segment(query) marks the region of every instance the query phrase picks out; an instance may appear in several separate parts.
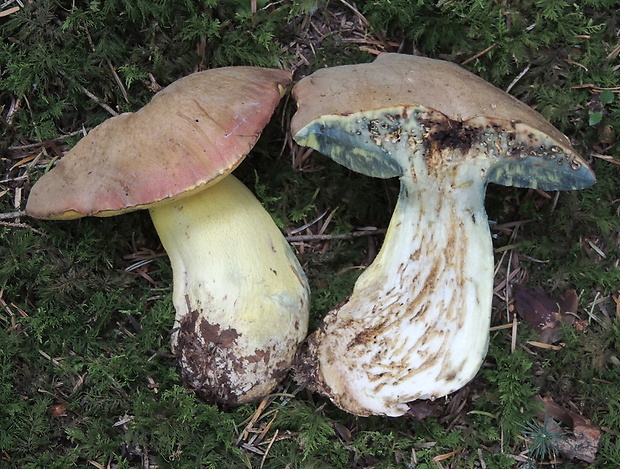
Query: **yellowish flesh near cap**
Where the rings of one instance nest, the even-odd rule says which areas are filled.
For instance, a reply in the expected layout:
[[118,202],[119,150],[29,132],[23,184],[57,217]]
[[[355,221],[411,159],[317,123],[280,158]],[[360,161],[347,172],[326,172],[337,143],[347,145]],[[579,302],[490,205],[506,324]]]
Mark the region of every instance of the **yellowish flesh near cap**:
[[173,300],[176,311],[175,325],[172,336],[172,349],[179,357],[185,383],[207,400],[235,404],[253,401],[266,395],[277,385],[289,369],[298,346],[307,334],[309,296],[306,278],[292,250],[271,218],[251,192],[233,176],[228,176],[217,184],[197,194],[150,210],[152,219],[172,265],[174,280]]

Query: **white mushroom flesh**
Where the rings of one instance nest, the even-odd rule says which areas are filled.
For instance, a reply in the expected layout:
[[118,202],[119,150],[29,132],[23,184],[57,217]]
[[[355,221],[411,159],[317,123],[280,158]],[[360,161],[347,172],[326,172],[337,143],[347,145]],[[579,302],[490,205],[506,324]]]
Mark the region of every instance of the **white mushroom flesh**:
[[[443,117],[428,109],[400,107],[346,116],[327,116],[314,122],[295,136],[301,143],[322,150],[341,163],[372,174],[400,172],[401,191],[384,243],[378,256],[359,278],[348,301],[328,314],[320,328],[309,339],[301,356],[301,375],[306,374],[310,387],[327,395],[341,408],[355,414],[398,416],[409,410],[406,403],[418,399],[434,399],[459,389],[475,376],[486,355],[489,333],[493,279],[493,251],[484,202],[487,170],[508,150],[511,142],[506,133],[489,132],[480,139],[438,143],[433,150],[422,144],[431,130],[427,124]],[[355,136],[359,149],[333,144],[335,140],[348,140],[348,135]]]

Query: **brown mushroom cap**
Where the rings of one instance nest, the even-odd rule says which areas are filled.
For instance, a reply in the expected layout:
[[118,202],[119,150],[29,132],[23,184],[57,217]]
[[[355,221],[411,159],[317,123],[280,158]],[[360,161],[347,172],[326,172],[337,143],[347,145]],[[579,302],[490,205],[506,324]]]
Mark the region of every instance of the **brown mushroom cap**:
[[[318,70],[295,86],[293,93],[300,106],[292,120],[291,127],[293,136],[303,127],[315,119],[328,114],[347,115],[368,110],[410,105],[414,104],[438,111],[453,120],[467,121],[473,118],[484,118],[504,123],[519,122],[545,133],[563,145],[570,146],[569,140],[538,113],[509,94],[491,85],[479,77],[453,63],[424,57],[401,54],[383,53],[372,64],[356,64]],[[312,89],[321,90],[320,99],[316,99],[316,91],[312,95],[312,99],[304,99]]]
[[386,237],[379,253],[358,279],[348,300],[331,310],[301,348],[295,368],[297,382],[330,398],[338,407],[357,415],[402,415],[410,409],[406,403],[416,399],[437,399],[462,387],[477,374],[487,352],[493,293],[493,248],[484,205],[486,182],[556,190],[580,189],[595,183],[594,174],[570,147],[568,139],[529,107],[456,65],[432,59],[387,53],[372,63],[323,69],[301,80],[292,90],[299,107],[292,121],[293,138],[353,170],[374,177],[400,177],[401,188]]
[[291,72],[282,70],[247,67],[228,67],[195,73],[173,83],[157,94],[151,102],[135,113],[127,113],[111,118],[95,128],[33,186],[26,209],[29,216],[52,219],[69,219],[84,216],[109,216],[150,206],[200,190],[232,171],[243,159],[254,145],[274,111],[281,97],[282,89],[291,83]]

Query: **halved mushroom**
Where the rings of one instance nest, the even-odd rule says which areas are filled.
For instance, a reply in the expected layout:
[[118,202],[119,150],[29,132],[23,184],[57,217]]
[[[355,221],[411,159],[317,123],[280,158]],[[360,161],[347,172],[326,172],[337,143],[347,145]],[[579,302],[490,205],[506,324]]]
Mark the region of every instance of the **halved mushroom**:
[[356,172],[379,178],[400,177],[401,186],[399,198],[383,245],[376,259],[360,276],[348,301],[327,314],[319,329],[309,337],[298,360],[297,379],[329,397],[339,407],[354,414],[398,416],[408,411],[407,401],[439,398],[462,387],[474,377],[487,354],[493,282],[493,249],[483,201],[487,182],[548,190],[568,190],[585,188],[596,182],[593,173],[571,147],[568,139],[531,108],[458,66],[444,61],[396,54],[382,54],[373,63],[322,69],[300,81],[292,90],[299,107],[292,121],[292,132],[299,145],[310,146]]
[[254,195],[230,173],[244,158],[254,145],[278,104],[283,90],[292,80],[288,71],[246,67],[229,67],[196,73],[175,82],[156,95],[150,103],[137,112],[124,114],[110,119],[94,129],[33,186],[25,211],[34,218],[69,219],[85,216],[110,216],[138,209],[148,209],[172,264],[174,280],[173,302],[177,313],[172,337],[172,350],[178,354],[185,382],[208,400],[229,403],[240,403],[255,400],[269,393],[289,369],[298,345],[306,335],[308,316],[308,285],[302,269],[279,229]]

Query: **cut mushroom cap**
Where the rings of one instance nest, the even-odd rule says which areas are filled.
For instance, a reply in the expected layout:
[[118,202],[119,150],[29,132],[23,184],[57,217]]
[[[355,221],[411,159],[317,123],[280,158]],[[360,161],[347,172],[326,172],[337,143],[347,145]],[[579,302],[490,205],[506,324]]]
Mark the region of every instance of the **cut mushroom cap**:
[[305,343],[297,364],[297,379],[329,397],[338,407],[358,415],[403,415],[413,399],[436,399],[460,388],[475,376],[485,357],[488,343],[493,279],[493,251],[483,199],[487,182],[552,190],[582,189],[596,182],[593,173],[571,147],[567,138],[531,108],[454,64],[438,60],[395,54],[382,54],[372,63],[321,69],[300,81],[292,91],[299,105],[291,126],[295,141],[320,151],[352,170],[377,178],[400,177],[401,191],[382,249],[372,264],[360,276],[348,301],[327,314],[321,326]]
[[[334,142],[325,154],[353,170],[369,176],[386,178],[400,176],[402,169],[376,149],[374,134],[365,139],[355,131],[351,136],[340,126],[327,127],[323,133],[310,134],[310,122],[319,128],[322,118],[352,116],[374,110],[389,116],[388,108],[422,111],[420,122],[436,147],[463,147],[476,143],[483,133],[505,133],[509,140],[507,150],[498,150],[498,155],[492,157],[491,174],[486,174],[489,182],[520,187],[531,187],[549,190],[568,190],[588,187],[595,182],[594,176],[582,159],[572,148],[568,138],[530,107],[513,97],[453,63],[422,57],[397,54],[382,54],[371,64],[350,65],[319,70],[296,85],[292,94],[298,98],[298,109],[292,120],[291,131],[302,139],[324,145]],[[350,143],[346,146],[334,143],[346,137]],[[408,119],[395,111],[391,118]],[[544,163],[554,159],[558,166]],[[343,155],[335,156],[336,150]]]
[[277,226],[252,193],[229,173],[240,163],[254,145],[274,111],[286,86],[290,84],[291,74],[287,71],[247,67],[229,67],[196,73],[175,82],[160,92],[141,110],[112,118],[95,128],[33,186],[25,211],[35,218],[68,219],[91,215],[109,216],[147,207],[173,267],[174,285],[175,327],[172,334],[172,349],[178,354],[185,382],[209,400],[235,404],[259,399],[271,391],[290,367],[297,347],[306,335],[308,316],[308,287],[304,273]]

